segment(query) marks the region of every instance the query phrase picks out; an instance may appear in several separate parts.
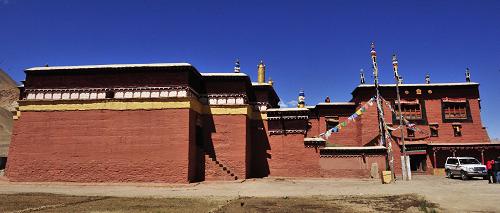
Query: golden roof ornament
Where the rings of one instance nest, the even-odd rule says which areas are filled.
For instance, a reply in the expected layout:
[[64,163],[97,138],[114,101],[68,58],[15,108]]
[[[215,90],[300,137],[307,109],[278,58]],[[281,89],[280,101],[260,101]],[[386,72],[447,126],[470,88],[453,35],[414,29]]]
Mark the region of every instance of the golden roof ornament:
[[260,60],[260,63],[258,65],[258,73],[257,82],[260,83],[265,83],[265,72],[266,66],[263,61],[264,60]]

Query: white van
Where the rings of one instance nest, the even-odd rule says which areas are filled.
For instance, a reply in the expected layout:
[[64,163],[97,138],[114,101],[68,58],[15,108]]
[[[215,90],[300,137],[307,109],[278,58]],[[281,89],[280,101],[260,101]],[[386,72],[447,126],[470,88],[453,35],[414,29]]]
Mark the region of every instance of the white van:
[[448,157],[445,164],[445,170],[447,178],[452,178],[456,175],[460,176],[462,180],[466,180],[472,177],[483,177],[483,179],[488,179],[486,166],[482,164],[476,159],[472,157]]

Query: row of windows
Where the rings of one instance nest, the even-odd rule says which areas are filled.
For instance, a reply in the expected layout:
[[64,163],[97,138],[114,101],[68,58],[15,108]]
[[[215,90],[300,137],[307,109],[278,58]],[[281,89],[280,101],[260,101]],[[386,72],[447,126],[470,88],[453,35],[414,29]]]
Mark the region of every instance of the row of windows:
[[[326,120],[326,128],[327,130],[332,128],[338,125],[339,124],[338,119],[338,117],[336,116],[328,117],[327,115]],[[462,136],[462,126],[457,124],[458,125],[452,125],[452,127],[454,134],[455,137],[459,137]],[[431,125],[429,126],[430,130],[430,136],[433,137],[438,137],[439,135],[438,125]],[[415,137],[415,133],[414,130],[408,128],[407,131],[407,136],[410,137]]]
[[[453,125],[452,127],[454,134],[455,137],[461,137],[462,135],[462,126],[460,125]],[[439,135],[439,131],[437,125],[430,125],[430,136],[433,137],[438,137]],[[415,135],[414,130],[410,129],[407,129],[408,138],[409,137],[415,137]]]
[[[449,119],[456,120],[454,119],[464,120],[468,119],[467,105],[464,101],[459,103],[443,103],[442,111],[444,119]],[[408,120],[419,120],[423,119],[421,106],[418,102],[418,104],[401,104],[401,112],[404,118]],[[398,120],[400,116],[399,115],[398,105],[396,103],[395,107],[396,111],[396,119]]]

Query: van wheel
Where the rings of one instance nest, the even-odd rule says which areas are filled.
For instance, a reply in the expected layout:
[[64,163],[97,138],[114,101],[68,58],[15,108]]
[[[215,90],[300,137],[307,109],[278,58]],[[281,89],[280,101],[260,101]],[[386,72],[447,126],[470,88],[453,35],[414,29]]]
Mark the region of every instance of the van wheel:
[[453,176],[450,170],[446,170],[445,173],[446,171],[446,177],[452,179],[453,177]]
[[467,176],[466,172],[462,171],[461,172],[461,179],[464,180],[468,180],[468,176]]

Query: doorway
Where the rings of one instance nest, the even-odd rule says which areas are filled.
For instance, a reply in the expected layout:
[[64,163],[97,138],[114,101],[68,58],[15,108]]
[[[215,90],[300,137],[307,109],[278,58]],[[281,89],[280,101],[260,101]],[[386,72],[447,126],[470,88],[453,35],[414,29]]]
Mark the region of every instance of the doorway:
[[416,155],[410,155],[410,168],[412,172],[420,173],[419,172],[425,173],[427,170],[427,165],[426,158],[427,160],[427,155],[423,154],[420,154]]

